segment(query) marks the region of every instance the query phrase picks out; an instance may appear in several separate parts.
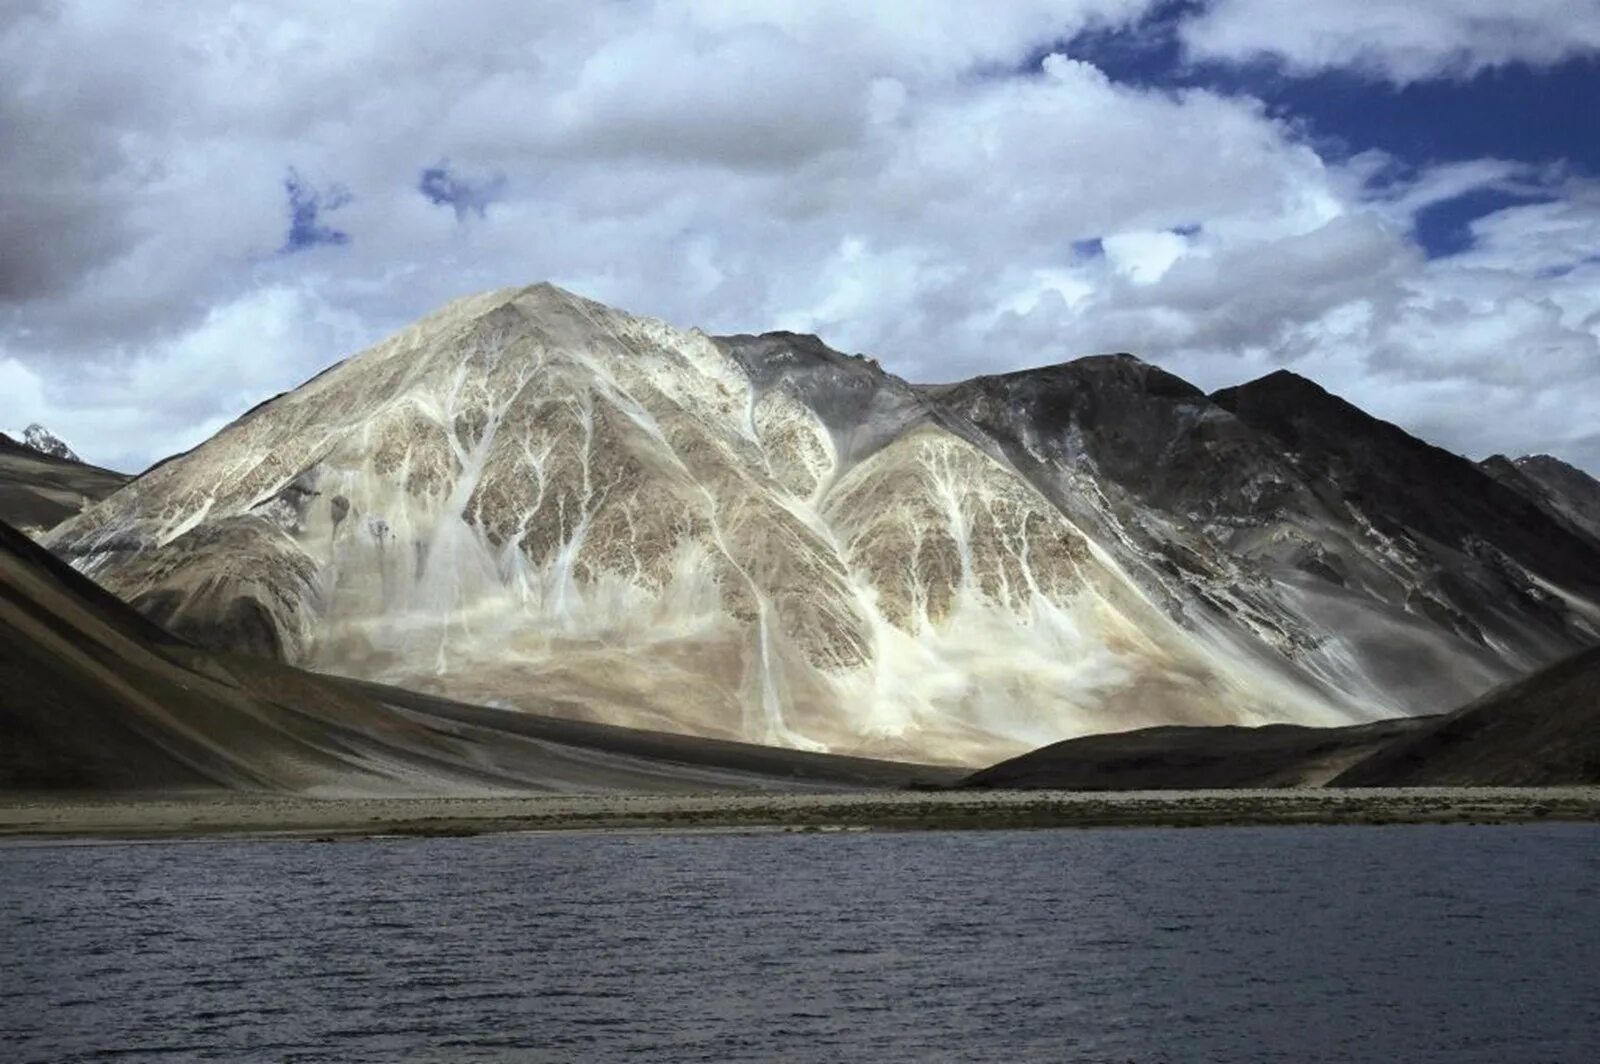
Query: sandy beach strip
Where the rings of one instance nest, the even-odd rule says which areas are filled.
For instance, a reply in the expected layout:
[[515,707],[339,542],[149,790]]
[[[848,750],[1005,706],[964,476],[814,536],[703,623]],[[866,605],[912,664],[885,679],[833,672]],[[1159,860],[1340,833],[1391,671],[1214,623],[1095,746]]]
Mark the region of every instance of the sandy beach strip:
[[838,794],[550,795],[475,797],[366,797],[326,798],[226,795],[80,797],[0,796],[0,838],[173,838],[223,836],[333,838],[383,835],[462,836],[502,832],[623,829],[914,830],[1317,824],[1485,823],[1552,821],[1600,821],[1600,788],[1285,789],[1182,792],[886,791]]

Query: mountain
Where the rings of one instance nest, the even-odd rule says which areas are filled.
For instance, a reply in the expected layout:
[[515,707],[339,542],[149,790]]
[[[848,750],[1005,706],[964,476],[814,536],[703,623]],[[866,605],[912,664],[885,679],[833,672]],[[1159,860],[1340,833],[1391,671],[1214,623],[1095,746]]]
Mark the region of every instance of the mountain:
[[1586,473],[1549,455],[1526,456],[1512,460],[1496,454],[1480,463],[1485,471],[1509,487],[1538,502],[1548,513],[1580,533],[1600,541],[1600,482]]
[[12,529],[0,522],[0,791],[282,791],[312,794],[459,794],[540,791],[680,791],[883,787],[942,779],[939,770],[634,731],[430,699],[407,692],[305,673],[271,661],[204,650],[161,629]]
[[[632,316],[543,284],[463,299],[242,417],[196,449],[158,466],[51,533],[49,546],[162,624],[196,641],[464,701],[724,739],[977,765],[1073,736],[1167,724],[1346,724],[1449,706],[1600,637],[1600,549],[1464,459],[1444,455],[1301,381],[1270,378],[1213,397],[1128,355],[1105,356],[945,386],[916,386],[812,337],[788,333],[715,337]],[[1430,514],[1405,492],[1416,484],[1449,513]]]
[[1362,412],[1299,376],[1284,371],[1210,396],[1164,371],[1123,355],[1101,356],[931,390],[943,404],[1000,446],[1008,462],[1135,572],[1171,612],[1198,625],[1222,625],[1272,649],[1345,705],[1388,715],[1437,712],[1597,638],[1600,546],[1576,535],[1523,496],[1503,489],[1471,462],[1431,446]]
[[1418,668],[1482,669],[1472,681],[1444,687],[1422,684],[1411,706],[1433,710],[1458,704],[1488,688],[1482,677],[1510,678],[1596,641],[1600,577],[1595,561],[1600,544],[1556,519],[1535,500],[1504,485],[1469,460],[1423,442],[1292,373],[1280,371],[1255,382],[1216,393],[1212,399],[1278,445],[1321,508],[1337,517],[1342,545],[1320,543],[1320,552],[1302,563],[1328,585],[1359,591],[1361,606],[1383,603],[1456,638],[1448,646],[1351,617],[1342,626],[1371,677],[1387,689],[1406,688]]
[[41,534],[68,517],[77,514],[91,502],[110,494],[130,479],[125,475],[85,464],[74,458],[54,455],[0,433],[0,520],[34,534]]
[[22,434],[22,444],[46,456],[73,462],[81,463],[81,459],[65,442],[38,423],[31,423]]
[[1600,647],[1593,647],[1494,691],[1479,700],[1379,750],[1333,779],[1334,786],[1457,786],[1461,785],[1546,786],[1600,783]]
[[1161,727],[1081,737],[1045,747],[970,774],[958,785],[976,788],[1094,791],[1105,790],[1194,790],[1320,786],[1385,747],[1427,727],[1435,717],[1402,717],[1367,724],[1320,728],[1281,724],[1252,727]]
[[1448,715],[1396,718],[1369,724],[1327,728],[1281,724],[1258,727],[1161,727],[1084,737],[1053,744],[970,774],[956,786],[980,788],[1081,790],[1195,790],[1247,787],[1567,786],[1600,784],[1600,649],[1598,645],[1501,687]]

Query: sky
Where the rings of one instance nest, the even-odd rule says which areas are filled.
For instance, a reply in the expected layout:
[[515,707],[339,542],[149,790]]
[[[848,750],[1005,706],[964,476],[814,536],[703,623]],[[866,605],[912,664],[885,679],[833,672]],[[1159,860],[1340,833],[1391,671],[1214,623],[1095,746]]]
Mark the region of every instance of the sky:
[[713,332],[808,331],[914,381],[942,381],[1128,350],[1212,390],[1287,366],[1419,436],[1468,455],[1550,453],[1600,472],[1600,0],[1013,0],[1007,3],[681,0],[233,3],[0,0],[0,429],[42,421],[90,461],[130,471],[203,440],[236,415],[462,294],[545,279],[617,307]]

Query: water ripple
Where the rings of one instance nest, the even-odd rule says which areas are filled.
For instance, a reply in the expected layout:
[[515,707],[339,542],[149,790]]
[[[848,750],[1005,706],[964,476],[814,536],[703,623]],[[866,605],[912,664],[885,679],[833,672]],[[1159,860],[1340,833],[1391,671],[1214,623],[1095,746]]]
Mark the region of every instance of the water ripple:
[[1600,1053],[1600,900],[1594,884],[1600,829],[1575,824],[1494,828],[1343,828],[869,835],[586,835],[349,842],[334,847],[292,842],[0,847],[0,1058],[19,1061],[276,1059],[288,1061],[509,1060],[1049,1061],[1594,1061]]

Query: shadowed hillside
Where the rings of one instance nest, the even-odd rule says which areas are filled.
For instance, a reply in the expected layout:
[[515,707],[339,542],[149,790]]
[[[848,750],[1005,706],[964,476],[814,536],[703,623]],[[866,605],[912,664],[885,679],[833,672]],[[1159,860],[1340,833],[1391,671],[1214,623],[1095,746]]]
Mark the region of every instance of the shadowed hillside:
[[1165,727],[1086,737],[1054,744],[974,773],[963,781],[964,786],[988,788],[1087,790],[1191,790],[1321,785],[1344,769],[1394,741],[1424,728],[1434,718],[1399,718],[1365,725],[1336,728],[1314,728],[1290,725],[1256,727]]
[[43,532],[84,509],[88,504],[108,495],[129,481],[128,476],[70,459],[47,455],[0,432],[0,519],[24,531]]
[[1335,786],[1555,785],[1587,783],[1600,785],[1600,647],[1595,647],[1501,688],[1412,735],[1390,744],[1335,778]]

